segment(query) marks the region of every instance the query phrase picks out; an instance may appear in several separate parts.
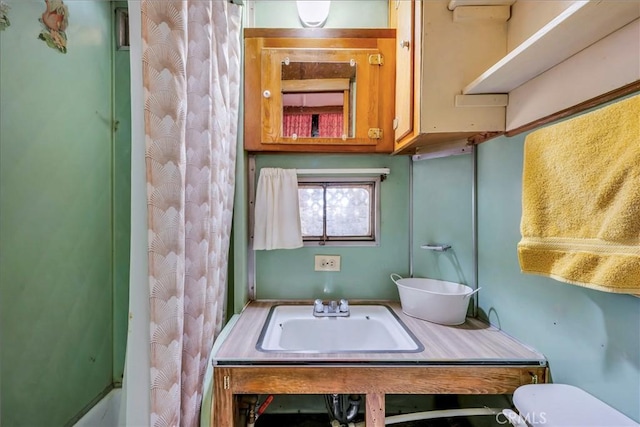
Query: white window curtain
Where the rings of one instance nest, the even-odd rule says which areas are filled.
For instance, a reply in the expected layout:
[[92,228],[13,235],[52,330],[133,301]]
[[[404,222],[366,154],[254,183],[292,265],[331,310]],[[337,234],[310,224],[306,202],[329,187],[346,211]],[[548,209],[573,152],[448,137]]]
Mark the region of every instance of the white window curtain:
[[303,247],[299,209],[297,173],[295,169],[261,168],[256,191],[255,208],[254,237],[253,250],[291,249]]

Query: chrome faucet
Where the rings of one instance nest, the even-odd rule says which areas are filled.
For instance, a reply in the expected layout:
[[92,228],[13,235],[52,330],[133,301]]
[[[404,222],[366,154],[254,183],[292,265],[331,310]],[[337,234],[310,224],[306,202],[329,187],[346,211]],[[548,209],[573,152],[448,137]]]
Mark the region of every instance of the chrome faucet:
[[321,299],[316,299],[314,302],[313,315],[317,317],[346,317],[350,315],[349,307],[349,303],[346,299],[342,299],[338,302],[334,300],[330,300],[328,304],[324,304]]

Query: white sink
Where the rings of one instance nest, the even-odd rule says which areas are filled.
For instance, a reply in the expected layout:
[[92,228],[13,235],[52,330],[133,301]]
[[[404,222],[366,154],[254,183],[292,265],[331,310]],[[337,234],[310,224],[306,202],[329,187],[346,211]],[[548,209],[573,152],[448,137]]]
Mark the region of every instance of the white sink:
[[270,352],[320,353],[376,352],[380,353],[393,352],[421,352],[424,348],[391,309],[384,305],[350,305],[350,317],[313,317],[313,305],[277,305],[272,308],[265,322],[256,347],[259,351]]

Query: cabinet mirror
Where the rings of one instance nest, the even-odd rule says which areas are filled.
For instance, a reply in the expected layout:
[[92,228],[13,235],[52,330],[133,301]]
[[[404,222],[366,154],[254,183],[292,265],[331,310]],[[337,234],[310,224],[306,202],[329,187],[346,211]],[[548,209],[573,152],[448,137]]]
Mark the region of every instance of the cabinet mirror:
[[286,57],[281,68],[282,124],[282,136],[289,138],[353,138],[355,123],[356,62],[292,62]]
[[261,57],[263,74],[261,115],[262,119],[262,142],[266,144],[376,144],[378,140],[368,137],[368,130],[378,123],[377,111],[379,104],[378,90],[374,90],[379,80],[380,66],[369,64],[369,57],[378,52],[368,49],[347,50],[303,49],[275,49],[263,48]]

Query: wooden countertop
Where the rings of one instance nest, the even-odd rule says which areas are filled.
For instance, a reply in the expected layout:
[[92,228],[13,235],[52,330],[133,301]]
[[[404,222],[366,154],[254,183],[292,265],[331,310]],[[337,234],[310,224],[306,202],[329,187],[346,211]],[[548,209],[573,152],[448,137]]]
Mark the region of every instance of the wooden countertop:
[[417,353],[285,353],[261,352],[256,349],[256,344],[265,321],[272,306],[286,304],[308,304],[311,310],[312,302],[264,301],[252,301],[245,308],[234,323],[227,326],[214,346],[213,362],[218,365],[259,364],[340,364],[363,363],[381,364],[486,365],[533,365],[546,366],[546,359],[542,354],[523,344],[497,329],[477,319],[468,318],[464,324],[457,326],[445,326],[432,323],[408,316],[403,313],[398,302],[384,301],[357,302],[363,304],[384,304],[391,308],[424,346],[424,351]]

